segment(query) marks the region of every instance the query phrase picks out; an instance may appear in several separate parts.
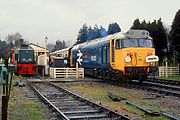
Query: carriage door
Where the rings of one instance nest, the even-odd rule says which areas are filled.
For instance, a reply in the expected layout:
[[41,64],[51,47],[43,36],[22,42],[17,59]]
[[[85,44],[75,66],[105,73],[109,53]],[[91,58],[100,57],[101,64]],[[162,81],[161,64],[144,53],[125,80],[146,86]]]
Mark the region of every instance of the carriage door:
[[111,39],[110,46],[110,63],[112,67],[115,66],[115,47],[113,46],[115,46],[114,42],[115,42],[114,38],[112,41]]

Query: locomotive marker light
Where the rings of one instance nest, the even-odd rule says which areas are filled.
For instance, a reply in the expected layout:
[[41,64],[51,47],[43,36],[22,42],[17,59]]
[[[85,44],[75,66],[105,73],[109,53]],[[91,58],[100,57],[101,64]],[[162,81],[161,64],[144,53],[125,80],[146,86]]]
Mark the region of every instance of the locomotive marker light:
[[146,62],[155,62],[159,61],[159,60],[158,56],[151,55],[153,56],[147,56],[146,58]]
[[81,65],[82,59],[81,58],[83,54],[82,54],[80,50],[79,49],[77,54],[78,58],[77,61],[81,66],[82,64]]
[[131,59],[128,55],[125,59],[125,60],[127,63],[131,62]]
[[124,32],[125,36],[127,36],[129,38],[148,38],[149,36],[149,32],[145,30],[128,30],[125,34]]

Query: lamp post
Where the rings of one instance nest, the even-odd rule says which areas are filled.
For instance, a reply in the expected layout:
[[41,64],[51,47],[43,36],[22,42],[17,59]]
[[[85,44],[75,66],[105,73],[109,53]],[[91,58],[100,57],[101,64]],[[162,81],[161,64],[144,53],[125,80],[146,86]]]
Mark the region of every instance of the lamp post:
[[38,63],[38,42],[37,45],[36,56],[35,55],[36,59],[35,57],[36,60],[37,65]]
[[45,54],[44,60],[45,58],[44,63],[43,75],[44,77],[46,73],[47,61],[47,60],[46,47],[48,39],[46,35],[45,40],[45,52],[44,56]]
[[46,35],[45,40],[45,67],[47,64],[47,58],[46,49],[47,41],[48,39]]

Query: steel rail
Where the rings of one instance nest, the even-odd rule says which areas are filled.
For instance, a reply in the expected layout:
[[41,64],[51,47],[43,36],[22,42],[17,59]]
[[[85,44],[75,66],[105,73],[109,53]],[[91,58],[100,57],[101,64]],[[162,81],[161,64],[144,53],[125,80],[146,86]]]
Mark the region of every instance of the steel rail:
[[143,87],[141,88],[149,90],[156,92],[162,93],[168,95],[172,95],[178,97],[180,97],[180,87],[178,86],[167,85],[163,84],[150,82],[145,81],[142,83],[137,82],[139,81],[133,81],[129,84],[132,84],[138,86],[139,88]]
[[180,80],[168,80],[155,78],[147,78],[147,81],[157,83],[166,84],[173,85],[180,86]]

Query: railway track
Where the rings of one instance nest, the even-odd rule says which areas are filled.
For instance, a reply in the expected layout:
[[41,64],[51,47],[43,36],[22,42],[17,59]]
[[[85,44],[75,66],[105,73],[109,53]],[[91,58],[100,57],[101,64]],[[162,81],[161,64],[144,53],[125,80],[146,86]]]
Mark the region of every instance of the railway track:
[[139,81],[135,80],[132,81],[127,83],[123,83],[118,81],[110,81],[106,80],[105,82],[110,84],[112,85],[128,88],[134,88],[141,89],[154,92],[159,92],[157,93],[168,95],[169,97],[169,95],[173,96],[180,97],[180,86],[172,85],[167,84],[169,85],[167,85],[163,83],[156,83],[148,81],[143,81],[143,83],[139,83]]
[[87,119],[96,120],[129,120],[131,119],[126,116],[124,116],[118,113],[108,109],[100,105],[96,104],[73,93],[60,87],[59,87],[52,83],[46,82],[42,82],[38,81],[40,82],[29,82],[29,84],[33,90],[37,93],[40,98],[54,110],[55,110],[61,119],[68,120],[89,120]]
[[[161,79],[148,78],[148,80],[147,81],[143,81],[143,83],[139,83],[139,81],[135,80],[132,81],[127,83],[123,83],[119,81],[115,80],[112,81],[108,80],[100,80],[102,79],[96,80],[92,79],[93,82],[103,82],[117,86],[123,87],[134,88],[141,89],[149,91],[157,92],[161,94],[169,95],[173,96],[180,97],[180,81],[165,80]],[[80,81],[63,81],[66,82],[82,82],[82,80]],[[83,79],[83,82],[90,82],[91,80],[84,81]],[[89,77],[88,79],[90,79]]]
[[131,84],[136,86],[140,88],[141,88],[155,92],[162,93],[160,94],[170,95],[178,97],[180,97],[180,86],[169,85],[158,83],[151,82],[147,81],[143,81],[143,83],[139,83],[138,81],[132,81]]
[[180,86],[180,80],[167,80],[155,78],[148,78],[147,81],[151,82],[164,84],[173,85]]

